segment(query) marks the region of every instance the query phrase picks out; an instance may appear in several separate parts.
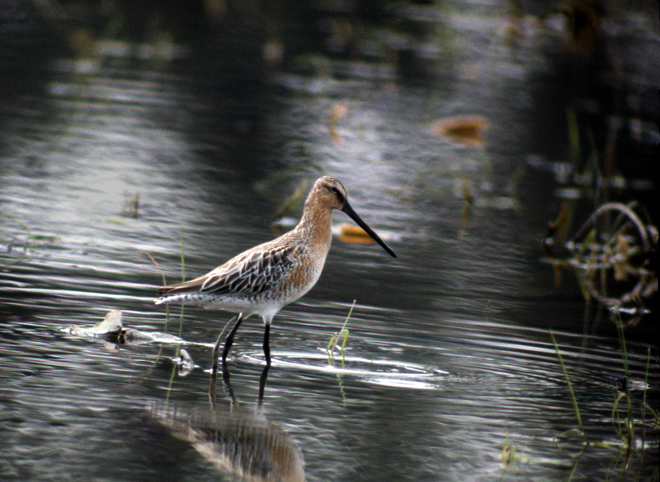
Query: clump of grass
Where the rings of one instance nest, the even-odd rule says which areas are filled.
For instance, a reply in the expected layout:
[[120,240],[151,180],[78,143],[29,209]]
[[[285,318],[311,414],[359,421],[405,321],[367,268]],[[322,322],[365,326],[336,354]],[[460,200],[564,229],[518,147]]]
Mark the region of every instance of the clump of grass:
[[137,193],[133,194],[126,190],[124,190],[124,206],[122,210],[122,216],[127,217],[138,218],[139,200],[140,195]]
[[[581,127],[574,109],[566,108],[568,154],[566,162],[545,164],[555,172],[556,181],[562,184],[573,183],[586,199],[592,198],[595,210],[571,240],[568,234],[576,213],[577,200],[569,198],[562,203],[562,211],[557,222],[550,223],[542,246],[547,258],[543,260],[552,263],[555,273],[555,285],[559,284],[564,268],[572,268],[576,274],[585,300],[596,299],[609,309],[612,314],[623,313],[630,316],[629,324],[637,324],[648,311],[642,301],[657,293],[657,275],[652,268],[652,260],[658,244],[658,231],[651,218],[639,202],[624,204],[610,201],[610,194],[623,187],[633,187],[619,174],[615,174],[614,142],[623,126],[621,122],[610,122],[606,145],[600,150],[589,127],[584,130],[590,145],[582,145]],[[568,250],[568,255],[555,256],[556,250]]]
[[[613,315],[624,313],[632,315],[629,324],[636,324],[649,311],[644,307],[643,300],[657,293],[657,276],[651,266],[651,257],[657,248],[658,238],[658,230],[651,222],[645,210],[637,201],[627,205],[612,203],[603,204],[590,216],[574,237],[564,244],[570,255],[566,258],[555,257],[551,246],[556,247],[560,231],[565,229],[567,215],[562,213],[557,223],[551,223],[543,246],[547,259],[555,268],[556,274],[564,268],[571,268],[575,270],[584,297],[588,300],[594,298],[608,308]],[[560,219],[563,226],[559,229]]]
[[[619,391],[614,400],[611,418],[615,432],[621,443],[622,449],[620,453],[621,460],[620,465],[623,473],[627,472],[631,464],[634,455],[645,448],[645,421],[647,411],[651,413],[655,428],[658,427],[658,412],[645,402],[648,385],[648,376],[651,355],[650,348],[647,349],[647,359],[644,382],[641,386],[643,393],[640,408],[640,423],[636,423],[633,402],[630,392],[630,381],[627,352],[623,323],[618,319],[616,323],[621,346],[624,371]],[[620,409],[621,404],[624,408]]]
[[331,366],[334,361],[334,353],[338,346],[339,340],[343,337],[342,343],[339,347],[342,361],[342,369],[345,365],[345,358],[344,349],[348,339],[349,331],[346,327],[350,318],[356,302],[354,299],[350,309],[350,310],[339,332],[334,333],[331,337],[329,342],[326,348],[326,352],[328,357],[328,362]]
[[555,436],[554,439],[557,444],[560,437],[564,437],[575,432],[583,439],[584,443],[580,452],[574,460],[569,475],[566,480],[570,481],[576,469],[581,457],[589,446],[590,442],[583,429],[579,408],[572,386],[571,382],[566,369],[554,335],[551,330],[550,333],[553,344],[564,378],[566,379],[574,411],[578,426],[570,429]]
[[515,445],[511,444],[508,433],[500,454],[500,460],[502,468],[505,473],[511,473],[515,471],[516,466],[519,466],[524,463],[529,461],[529,457],[525,456],[522,449],[520,449]]
[[[23,251],[23,255],[18,259],[12,262],[0,265],[1,268],[7,268],[19,263],[26,259],[28,256],[28,251],[34,248],[36,244],[36,239],[28,225],[8,215],[2,214],[2,216],[12,221],[20,226],[27,231],[28,237],[30,241],[29,245],[25,245]],[[12,244],[8,244],[8,252],[12,252],[11,251],[13,247]]]
[[575,459],[568,480],[570,480],[577,467],[578,462],[588,447],[610,448],[614,447],[620,449],[613,462],[613,467],[621,471],[622,481],[626,478],[634,457],[645,449],[645,424],[647,411],[651,414],[653,421],[650,426],[658,427],[659,414],[646,401],[646,391],[648,387],[648,374],[650,365],[651,353],[650,347],[648,350],[644,381],[641,387],[643,393],[639,416],[636,423],[634,406],[629,387],[629,376],[627,351],[622,323],[619,318],[617,325],[621,345],[624,373],[619,391],[615,397],[611,414],[611,420],[619,442],[612,442],[604,440],[590,440],[585,433],[574,391],[553,333],[550,333],[560,366],[567,383],[569,392],[578,426],[556,436],[555,440],[570,433],[576,433],[585,441],[582,449]]

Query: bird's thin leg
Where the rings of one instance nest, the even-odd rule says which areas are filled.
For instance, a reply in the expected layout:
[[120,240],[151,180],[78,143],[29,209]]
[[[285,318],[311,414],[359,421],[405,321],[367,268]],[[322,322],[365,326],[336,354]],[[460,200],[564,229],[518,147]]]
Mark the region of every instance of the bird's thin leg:
[[263,344],[263,348],[266,360],[267,366],[271,366],[271,360],[269,342],[270,323],[266,323],[265,327],[265,331]]
[[[233,318],[227,322],[218,336],[212,352],[211,380],[209,390],[209,396],[212,408],[215,404],[215,392],[218,367],[218,355],[220,344],[227,326],[235,319]],[[229,383],[229,375],[226,363],[226,352],[223,357],[223,380],[229,391],[230,395],[233,400],[233,393],[231,389],[231,385]],[[242,313],[234,318],[242,317]],[[235,325],[233,332],[237,328]]]
[[225,342],[222,355],[223,368],[226,364],[226,359],[230,349],[233,343],[234,337],[243,319],[243,315],[244,314],[240,313],[237,320],[235,324],[231,330]]
[[215,393],[217,376],[218,364],[218,352],[222,336],[222,332],[218,337],[213,349],[212,354],[212,363],[211,378],[209,390],[209,394],[210,402],[213,409],[215,406]]
[[268,363],[264,368],[260,377],[259,390],[258,400],[258,404],[260,407],[263,403],[264,394],[265,390],[265,386],[267,381],[269,369],[270,369],[270,365]]

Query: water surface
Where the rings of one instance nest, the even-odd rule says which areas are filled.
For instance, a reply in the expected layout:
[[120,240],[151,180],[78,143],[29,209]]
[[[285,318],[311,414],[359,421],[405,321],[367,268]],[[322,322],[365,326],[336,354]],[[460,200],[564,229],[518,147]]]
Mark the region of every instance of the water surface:
[[[457,14],[448,18],[459,37],[449,64],[438,61],[434,69],[454,72],[421,86],[399,82],[390,70],[336,77],[275,71],[262,84],[237,91],[240,71],[229,85],[217,85],[187,56],[169,64],[109,57],[84,68],[73,60],[58,60],[38,92],[22,92],[1,108],[0,187],[0,354],[3,365],[0,390],[0,474],[3,480],[234,480],[226,470],[221,472],[149,414],[152,406],[168,401],[193,412],[207,406],[211,348],[230,314],[199,309],[152,305],[163,275],[146,254],[154,258],[169,283],[182,279],[181,244],[183,239],[186,278],[201,275],[241,251],[276,236],[273,216],[289,192],[327,172],[345,184],[353,207],[399,256],[392,260],[378,245],[346,244],[336,238],[320,282],[306,297],[277,314],[271,336],[273,359],[261,410],[256,407],[262,365],[262,323],[254,318],[242,324],[229,362],[234,397],[283,432],[303,452],[306,480],[564,480],[601,480],[620,470],[622,453],[611,419],[617,383],[624,371],[619,339],[609,320],[594,326],[598,307],[586,304],[570,274],[557,289],[551,267],[541,262],[540,244],[548,221],[557,217],[551,174],[526,171],[520,182],[511,183],[531,153],[551,156],[547,138],[565,138],[562,124],[543,132],[543,104],[536,101],[553,80],[540,42],[524,42],[513,51],[496,32],[501,19]],[[125,326],[148,333],[165,331],[182,337],[197,366],[186,378],[174,375],[178,344],[152,342],[113,349],[96,339],[72,336],[65,327],[98,323],[112,309],[122,310]],[[466,114],[485,116],[489,127],[483,148],[430,134],[428,125],[439,118]],[[578,460],[582,439],[562,433],[578,425],[550,334],[555,334],[590,438],[611,443],[610,447],[592,447]],[[343,369],[339,353],[330,365],[325,349],[332,334],[340,330],[354,300]],[[644,381],[649,344],[628,340],[628,366],[632,379]],[[632,465],[645,478],[657,462],[657,448],[637,453]],[[348,108],[330,133],[327,118],[340,101]],[[230,403],[229,391],[219,387],[217,404],[226,408]],[[292,222],[300,216],[300,203],[285,215]],[[468,186],[476,201],[466,207],[464,188]],[[342,213],[335,213],[334,223],[351,223]],[[485,46],[478,32],[490,33]]]

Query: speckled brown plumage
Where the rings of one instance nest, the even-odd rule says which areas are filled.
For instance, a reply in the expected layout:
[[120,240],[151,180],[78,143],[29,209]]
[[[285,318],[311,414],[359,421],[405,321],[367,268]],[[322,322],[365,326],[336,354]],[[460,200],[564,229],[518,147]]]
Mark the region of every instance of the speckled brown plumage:
[[224,361],[236,331],[242,320],[252,315],[260,315],[267,327],[264,348],[268,364],[270,360],[268,345],[269,326],[275,314],[284,306],[300,298],[314,286],[321,274],[332,241],[331,222],[333,209],[341,210],[349,215],[392,256],[397,256],[359,217],[352,209],[347,200],[347,194],[342,184],[334,178],[323,176],[316,181],[306,200],[301,220],[293,230],[271,241],[257,246],[240,254],[203,276],[182,283],[161,287],[155,304],[178,303],[199,305],[209,308],[215,308],[240,314],[236,324],[228,336],[223,353]]

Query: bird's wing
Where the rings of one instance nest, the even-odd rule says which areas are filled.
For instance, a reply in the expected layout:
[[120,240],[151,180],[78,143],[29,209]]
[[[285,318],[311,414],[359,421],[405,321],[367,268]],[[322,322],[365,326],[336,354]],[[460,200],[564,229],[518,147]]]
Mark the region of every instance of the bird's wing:
[[279,245],[266,248],[258,247],[248,251],[234,258],[206,275],[200,290],[201,293],[218,294],[239,294],[248,296],[262,293],[274,285],[282,282],[286,273],[293,266],[294,262],[290,255],[294,250],[294,248]]

